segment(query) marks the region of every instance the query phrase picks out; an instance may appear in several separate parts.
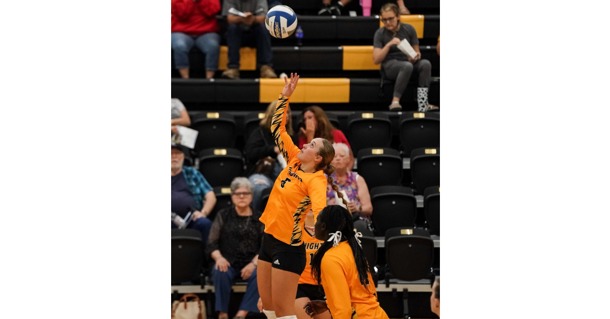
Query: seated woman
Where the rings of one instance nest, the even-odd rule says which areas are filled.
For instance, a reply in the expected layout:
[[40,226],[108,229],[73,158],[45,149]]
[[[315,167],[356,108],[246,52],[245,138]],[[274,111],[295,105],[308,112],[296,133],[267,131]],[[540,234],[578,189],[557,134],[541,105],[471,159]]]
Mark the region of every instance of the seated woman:
[[322,108],[314,105],[305,108],[302,113],[303,117],[300,127],[297,146],[301,149],[305,143],[306,144],[310,142],[315,138],[323,138],[333,143],[344,143],[351,147],[346,137],[342,131],[335,128]]
[[231,294],[231,288],[234,282],[238,278],[247,282],[247,288],[237,312],[234,318],[245,318],[250,311],[257,311],[257,301],[259,297],[256,272],[258,257],[263,231],[263,225],[259,220],[260,212],[251,207],[252,197],[252,184],[244,177],[236,177],[230,185],[232,206],[219,211],[213,222],[209,237],[206,251],[215,263],[211,273],[215,289],[215,309],[219,312],[218,319],[228,319],[229,301]]
[[[353,164],[353,158],[348,146],[342,143],[334,143],[333,146],[335,150],[335,156],[332,163],[335,169],[331,176],[335,184],[343,194],[343,198],[348,201],[347,207],[354,217],[354,225],[359,232],[366,236],[374,236],[371,218],[373,211],[369,190],[365,180],[362,176],[350,169]],[[327,205],[342,205],[342,201],[340,201],[337,192],[331,188],[331,184],[327,186]]]

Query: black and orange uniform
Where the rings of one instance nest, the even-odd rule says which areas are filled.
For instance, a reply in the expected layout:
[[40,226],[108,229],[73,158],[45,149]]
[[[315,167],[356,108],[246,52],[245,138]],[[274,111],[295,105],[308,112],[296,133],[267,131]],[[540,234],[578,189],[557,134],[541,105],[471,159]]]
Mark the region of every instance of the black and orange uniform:
[[311,261],[314,255],[323,243],[323,242],[310,235],[308,231],[303,231],[303,241],[305,246],[306,256],[306,266],[299,279],[298,284],[297,294],[296,298],[306,297],[312,300],[324,300],[324,292],[320,284],[319,286],[312,273]]
[[320,211],[326,206],[326,196],[327,178],[322,170],[312,173],[307,173],[301,170],[301,163],[296,155],[301,151],[293,142],[285,127],[288,103],[288,99],[281,96],[277,103],[271,126],[271,130],[277,146],[286,160],[287,166],[283,169],[274,183],[265,209],[260,219],[265,225],[265,232],[284,243],[294,246],[302,245],[302,231],[304,224],[304,217],[311,207],[315,219]]
[[[301,274],[305,265],[305,254],[302,246],[303,242],[302,237],[305,215],[311,208],[315,220],[320,211],[326,206],[326,196],[327,178],[322,170],[311,173],[304,172],[301,168],[301,163],[297,156],[301,151],[293,142],[285,127],[288,104],[288,98],[280,95],[272,120],[271,131],[277,146],[286,160],[287,164],[276,179],[273,186],[265,209],[259,220],[265,225],[264,231],[268,236],[263,237],[263,247],[261,247],[261,259],[272,263],[274,267],[291,271]],[[299,247],[299,251],[293,250],[287,252],[298,252],[302,259],[297,267],[284,268],[281,261],[272,256],[277,252],[286,250],[281,243],[295,247]],[[289,261],[285,259],[284,264]]]
[[368,272],[369,285],[365,286],[360,283],[358,272],[352,250],[347,242],[343,241],[336,246],[329,249],[322,258],[321,265],[321,282],[326,294],[328,308],[329,308],[333,319],[350,319],[354,318],[363,319],[388,319],[389,317],[381,307],[378,301],[376,291],[372,277]]

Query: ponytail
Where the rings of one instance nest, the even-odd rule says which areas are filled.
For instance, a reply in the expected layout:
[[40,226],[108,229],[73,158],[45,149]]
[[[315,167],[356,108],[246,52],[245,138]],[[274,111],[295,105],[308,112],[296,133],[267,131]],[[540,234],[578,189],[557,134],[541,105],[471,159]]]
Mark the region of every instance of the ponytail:
[[348,200],[343,196],[343,192],[340,191],[334,181],[331,175],[334,171],[335,169],[330,163],[324,170],[324,172],[327,176],[327,182],[331,187],[337,194],[342,201],[349,213],[351,214],[351,212],[349,209],[348,204]]

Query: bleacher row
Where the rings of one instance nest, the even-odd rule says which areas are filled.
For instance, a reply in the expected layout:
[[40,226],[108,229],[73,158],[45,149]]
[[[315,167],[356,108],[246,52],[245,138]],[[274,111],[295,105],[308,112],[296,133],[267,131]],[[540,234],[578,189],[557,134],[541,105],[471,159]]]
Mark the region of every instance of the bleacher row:
[[[386,81],[382,83],[378,65],[372,62],[372,45],[374,32],[381,26],[378,16],[339,17],[331,16],[299,16],[299,23],[306,34],[302,46],[297,46],[294,36],[284,39],[272,39],[273,64],[277,73],[298,72],[303,78],[313,82],[317,88],[325,86],[325,90],[313,89],[314,94],[307,94],[307,100],[294,100],[293,103],[323,103],[336,110],[354,109],[365,110],[386,110],[392,95],[393,82]],[[192,80],[181,80],[172,63],[172,96],[179,98],[193,110],[206,110],[212,104],[218,107],[245,110],[260,107],[260,103],[267,103],[275,98],[277,86],[281,86],[282,82],[271,79],[258,79],[256,71],[256,50],[252,42],[241,49],[240,62],[241,80],[223,80],[219,75],[213,80],[206,80],[202,53],[194,47],[190,54]],[[439,34],[440,21],[438,15],[412,15],[401,15],[401,21],[412,25],[416,28],[423,58],[430,60],[432,67],[432,80],[429,99],[430,103],[440,106],[440,59],[436,52],[436,45]],[[416,111],[414,78],[408,88],[400,102],[406,110]],[[219,73],[227,67],[227,47],[223,39],[219,61]]]
[[[380,270],[377,287],[380,304],[391,318],[403,317],[408,311],[414,318],[435,318],[429,309],[430,282],[426,280],[400,280],[384,275],[388,261],[383,231],[403,223],[431,232],[434,243],[433,267],[436,274],[440,274],[440,227],[432,229],[426,209],[435,210],[439,217],[440,151],[440,113],[416,113],[415,82],[410,84],[401,101],[403,112],[387,112],[393,83],[380,80],[379,66],[372,63],[373,34],[381,25],[377,15],[382,4],[391,0],[371,0],[370,16],[363,15],[360,10],[357,17],[337,16],[317,16],[320,1],[282,0],[282,3],[294,9],[304,32],[303,44],[299,46],[294,36],[284,40],[272,38],[273,64],[277,74],[297,72],[302,76],[297,90],[291,98],[293,126],[297,128],[302,108],[314,104],[322,107],[335,127],[343,131],[352,145],[357,157],[354,169],[366,178],[374,208],[373,216],[384,217],[373,220],[379,230],[374,237],[362,242],[368,257]],[[276,98],[284,82],[278,79],[259,79],[256,69],[256,50],[253,43],[241,50],[241,80],[220,79],[220,72],[226,68],[227,58],[226,43],[223,36],[218,72],[214,80],[204,80],[203,55],[195,47],[191,52],[191,80],[180,79],[172,64],[172,97],[180,99],[186,106],[191,117],[192,127],[200,132],[196,149],[191,160],[209,180],[223,167],[230,166],[228,158],[234,158],[234,170],[245,172],[244,145],[250,133],[257,125],[268,103]],[[401,21],[410,23],[416,28],[423,57],[431,61],[433,78],[429,98],[430,103],[440,106],[440,59],[435,50],[440,28],[440,0],[404,0],[412,15],[401,16]],[[215,318],[213,310],[214,287],[204,278],[198,282],[172,284],[172,294],[195,293],[203,296],[207,304],[208,317]],[[424,178],[433,179],[429,187],[415,187],[413,173],[417,165],[412,162],[414,148],[425,160],[427,168]],[[218,200],[211,218],[219,209],[231,204],[227,179],[212,183]],[[366,166],[391,169],[393,173],[376,171],[365,176]],[[215,134],[228,128],[230,132],[228,144]],[[245,286],[240,282],[233,286],[234,295],[243,295]],[[235,309],[237,305],[233,299],[230,308]],[[258,318],[258,313],[247,316]],[[362,156],[357,156],[363,150]]]
[[[387,228],[394,226],[417,226],[428,227],[426,199],[438,196],[437,188],[440,183],[440,113],[405,112],[401,113],[381,112],[358,112],[340,113],[328,111],[327,115],[334,126],[343,131],[350,142],[351,148],[356,158],[354,169],[366,179],[373,203],[374,212],[373,221],[377,226],[377,235],[382,236]],[[190,161],[206,178],[215,189],[218,200],[215,211],[230,205],[230,191],[228,187],[233,178],[245,175],[247,171],[246,162],[242,149],[247,139],[258,125],[263,114],[259,112],[230,112],[190,112],[191,120],[191,128],[197,130],[202,138],[198,138]],[[292,120],[297,128],[301,115],[294,111]],[[388,201],[393,202],[394,207],[385,207]],[[439,235],[437,226],[433,234]],[[262,211],[264,207],[256,207]]]
[[[404,0],[405,4],[411,13],[416,14],[440,14],[440,0]],[[282,4],[289,6],[299,14],[306,15],[315,15],[319,13],[321,1],[286,0],[282,0]],[[359,2],[362,7],[362,13],[358,15],[366,16],[365,7],[367,2],[370,3],[370,14],[373,15],[378,14],[382,5],[388,2],[396,3],[396,0],[370,0],[366,1],[364,0]]]

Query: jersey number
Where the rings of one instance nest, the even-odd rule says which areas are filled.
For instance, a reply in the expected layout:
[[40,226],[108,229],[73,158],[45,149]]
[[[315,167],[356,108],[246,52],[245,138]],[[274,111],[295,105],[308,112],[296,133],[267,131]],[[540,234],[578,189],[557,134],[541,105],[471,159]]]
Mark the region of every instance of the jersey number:
[[285,178],[285,179],[281,181],[281,187],[284,188],[286,182],[290,182],[291,180],[289,178]]

